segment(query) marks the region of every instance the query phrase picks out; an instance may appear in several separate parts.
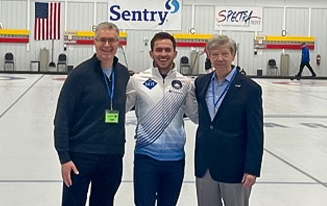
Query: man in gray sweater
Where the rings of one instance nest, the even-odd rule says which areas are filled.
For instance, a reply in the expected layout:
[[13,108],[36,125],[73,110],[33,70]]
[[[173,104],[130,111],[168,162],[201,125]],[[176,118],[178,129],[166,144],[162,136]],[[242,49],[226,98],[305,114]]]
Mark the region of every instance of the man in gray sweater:
[[125,134],[125,112],[126,90],[127,83],[129,79],[129,74],[127,68],[119,63],[115,56],[119,43],[119,30],[114,24],[105,22],[98,25],[95,34],[94,44],[96,49],[96,53],[91,59],[87,60],[78,66],[70,73],[65,82],[60,93],[54,123],[55,127],[54,131],[55,143],[55,147],[58,153],[60,161],[63,181],[63,187],[62,206],[78,206],[85,205],[90,182],[92,182],[90,196],[90,206],[112,206],[115,194],[121,182],[122,170],[122,158],[124,154]]

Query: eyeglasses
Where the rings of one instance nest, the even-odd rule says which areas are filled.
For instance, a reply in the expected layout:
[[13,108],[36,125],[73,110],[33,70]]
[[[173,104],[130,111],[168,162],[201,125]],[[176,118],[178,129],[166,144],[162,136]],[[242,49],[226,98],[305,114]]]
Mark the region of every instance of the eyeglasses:
[[96,38],[95,40],[100,43],[102,44],[106,44],[107,41],[110,45],[111,44],[115,43],[119,41],[119,39],[115,38],[98,38],[100,39]]

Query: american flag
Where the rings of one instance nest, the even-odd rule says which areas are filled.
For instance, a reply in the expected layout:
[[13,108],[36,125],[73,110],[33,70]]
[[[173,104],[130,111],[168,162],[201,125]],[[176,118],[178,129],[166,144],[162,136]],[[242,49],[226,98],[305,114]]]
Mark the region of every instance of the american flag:
[[35,2],[35,16],[34,35],[34,39],[37,40],[43,40],[60,39],[60,2],[49,2],[47,3]]

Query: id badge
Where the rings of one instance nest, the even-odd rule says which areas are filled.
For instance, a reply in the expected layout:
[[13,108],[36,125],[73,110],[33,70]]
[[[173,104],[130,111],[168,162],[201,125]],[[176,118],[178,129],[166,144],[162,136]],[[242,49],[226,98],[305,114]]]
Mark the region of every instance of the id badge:
[[111,110],[107,109],[106,111],[105,109],[105,123],[118,123],[119,121],[119,111],[117,110]]

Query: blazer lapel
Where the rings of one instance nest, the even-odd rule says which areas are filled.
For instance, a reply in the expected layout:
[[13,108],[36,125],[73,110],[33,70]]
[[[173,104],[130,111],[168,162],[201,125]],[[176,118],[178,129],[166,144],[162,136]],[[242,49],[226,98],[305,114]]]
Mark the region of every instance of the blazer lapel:
[[204,101],[203,104],[204,106],[205,104],[205,110],[206,114],[210,119],[210,113],[209,115],[208,107],[206,101],[206,96],[207,92],[210,82],[212,76],[212,72],[211,75],[208,74],[204,76],[201,82],[199,82],[199,84],[203,84],[203,86],[199,88],[199,95],[201,100],[199,101]]

